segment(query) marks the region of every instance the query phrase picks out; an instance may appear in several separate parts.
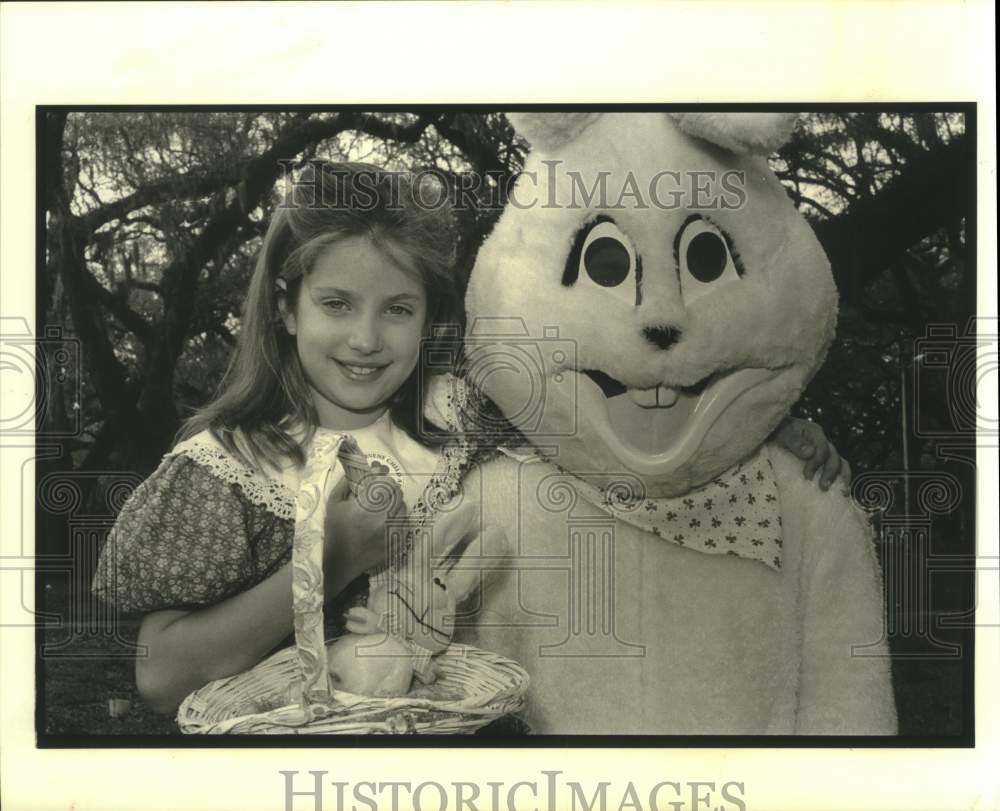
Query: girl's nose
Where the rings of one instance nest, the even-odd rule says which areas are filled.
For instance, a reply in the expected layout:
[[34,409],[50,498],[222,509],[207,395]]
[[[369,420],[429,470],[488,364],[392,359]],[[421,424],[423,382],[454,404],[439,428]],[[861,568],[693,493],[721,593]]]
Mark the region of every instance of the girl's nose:
[[381,337],[374,318],[360,318],[354,325],[348,340],[348,345],[353,350],[365,354],[371,354],[377,352],[381,349]]

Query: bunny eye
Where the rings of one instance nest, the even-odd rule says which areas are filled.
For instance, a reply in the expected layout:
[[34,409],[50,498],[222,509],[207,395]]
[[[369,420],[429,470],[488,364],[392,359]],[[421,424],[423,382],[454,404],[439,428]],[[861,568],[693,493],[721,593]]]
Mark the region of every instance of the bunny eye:
[[564,286],[572,286],[582,279],[609,291],[615,297],[630,305],[639,304],[641,277],[641,261],[627,235],[609,217],[601,216],[579,230],[568,258],[562,279]]
[[710,283],[721,277],[726,267],[728,256],[724,241],[716,234],[709,232],[702,232],[693,237],[688,245],[685,256],[689,273],[698,281],[704,283]]
[[586,273],[594,282],[603,287],[616,287],[624,282],[628,277],[634,262],[629,246],[615,234],[608,231],[617,230],[611,223],[603,223],[592,230],[586,241],[582,259],[582,264]]
[[433,577],[433,583],[444,591],[447,591],[447,586],[437,577]]
[[695,216],[684,225],[675,242],[675,254],[678,265],[682,294],[685,304],[689,304],[722,284],[740,279],[742,273],[725,234],[714,224],[699,216]]

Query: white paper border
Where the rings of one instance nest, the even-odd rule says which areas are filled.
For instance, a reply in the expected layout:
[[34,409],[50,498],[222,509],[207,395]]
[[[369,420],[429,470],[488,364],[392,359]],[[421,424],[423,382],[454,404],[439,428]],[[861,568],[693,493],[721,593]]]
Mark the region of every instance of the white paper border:
[[[0,313],[33,318],[35,104],[394,103],[642,102],[973,101],[979,103],[979,315],[996,315],[995,40],[991,2],[712,2],[696,3],[226,3],[0,4]],[[1000,758],[996,696],[999,629],[981,629],[977,637],[976,750],[562,750],[552,749],[450,750],[35,750],[33,734],[33,630],[0,628],[2,723],[0,762],[4,806],[22,811],[30,809],[284,809],[282,769],[330,771],[329,779],[474,781],[536,779],[542,769],[563,769],[563,779],[651,785],[662,780],[743,781],[748,810],[1000,808],[994,771]],[[20,504],[18,464],[3,469],[2,554],[19,554],[21,514],[25,537],[33,537],[31,506]],[[982,452],[977,513],[981,554],[997,554],[996,449]],[[994,581],[984,577],[978,603],[981,616],[1000,617]]]

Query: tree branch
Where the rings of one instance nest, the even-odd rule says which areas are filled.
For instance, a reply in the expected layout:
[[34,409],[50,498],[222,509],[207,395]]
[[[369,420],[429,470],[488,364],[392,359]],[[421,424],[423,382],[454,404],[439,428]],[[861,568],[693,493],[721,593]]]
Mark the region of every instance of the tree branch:
[[152,342],[154,335],[153,330],[145,319],[133,310],[121,299],[105,288],[86,269],[81,272],[81,291],[103,306],[127,329],[134,334],[143,344],[148,346]]
[[500,157],[496,148],[492,143],[488,143],[470,130],[456,114],[445,114],[435,119],[434,124],[436,130],[446,139],[463,152],[476,171],[483,175],[488,173],[506,175],[510,173],[510,169]]
[[[966,136],[958,136],[949,143],[925,151],[910,161],[904,172],[874,195],[854,201],[845,212],[835,218],[816,224],[815,231],[831,261],[835,278],[842,291],[852,297],[922,238],[967,216],[967,190],[974,179],[970,175],[971,162],[969,150],[973,148]],[[857,278],[852,278],[852,268],[856,269]]]
[[195,175],[186,174],[149,183],[131,194],[92,210],[81,216],[81,226],[86,230],[91,232],[95,231],[107,222],[126,217],[130,212],[163,202],[177,200],[195,199],[209,195],[216,191],[219,187],[236,182],[240,177],[238,167],[226,167]]

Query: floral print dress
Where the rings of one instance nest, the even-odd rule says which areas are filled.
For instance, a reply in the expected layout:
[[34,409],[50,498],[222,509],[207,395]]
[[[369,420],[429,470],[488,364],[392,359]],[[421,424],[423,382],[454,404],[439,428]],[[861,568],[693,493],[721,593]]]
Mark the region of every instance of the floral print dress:
[[[102,552],[92,587],[96,596],[115,605],[120,614],[142,614],[165,609],[192,609],[217,603],[258,584],[290,561],[295,532],[296,489],[250,468],[227,453],[220,444],[202,436],[202,441],[186,441],[167,454],[158,469],[134,492],[121,511]],[[478,457],[473,446],[457,438],[436,450],[437,463],[420,497],[411,508],[411,515],[425,515],[458,492],[462,475]],[[367,589],[367,576],[359,577],[328,611],[328,623],[335,626],[346,607],[363,602]]]

